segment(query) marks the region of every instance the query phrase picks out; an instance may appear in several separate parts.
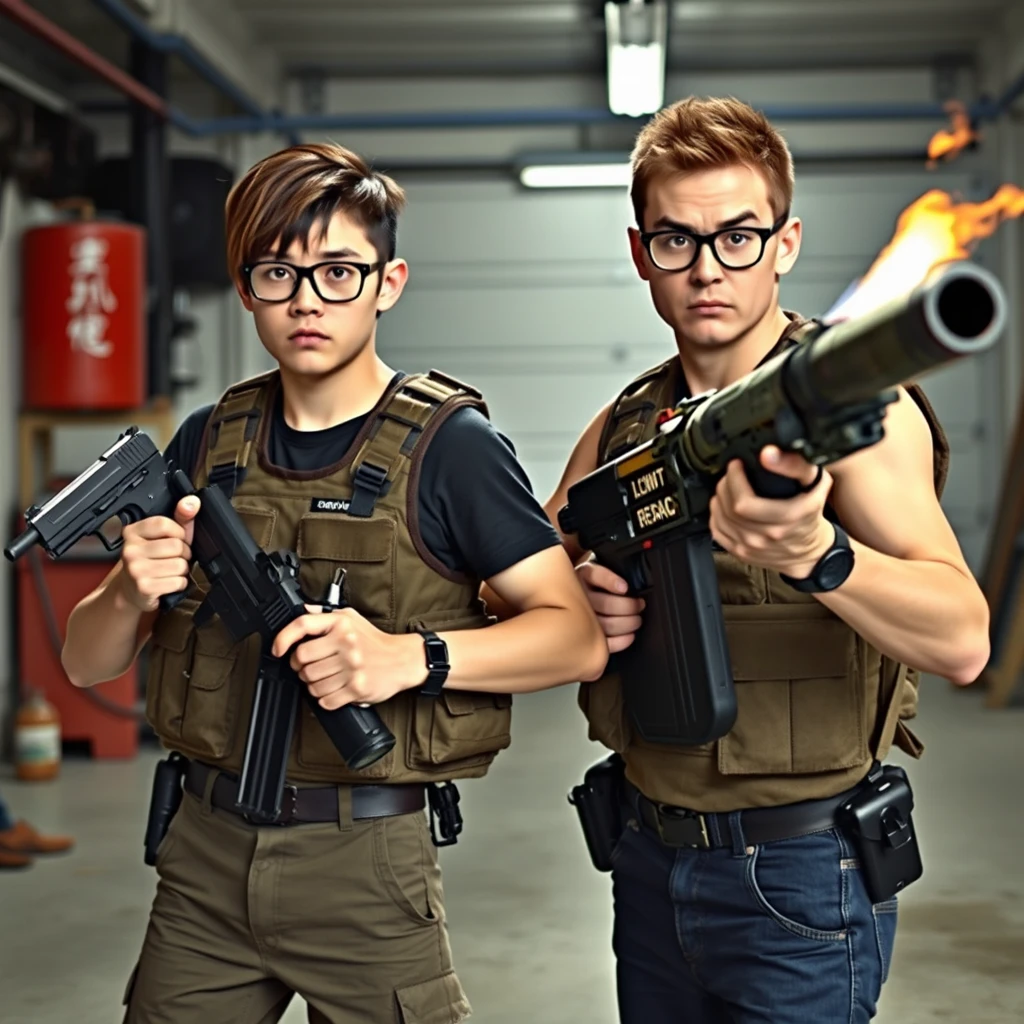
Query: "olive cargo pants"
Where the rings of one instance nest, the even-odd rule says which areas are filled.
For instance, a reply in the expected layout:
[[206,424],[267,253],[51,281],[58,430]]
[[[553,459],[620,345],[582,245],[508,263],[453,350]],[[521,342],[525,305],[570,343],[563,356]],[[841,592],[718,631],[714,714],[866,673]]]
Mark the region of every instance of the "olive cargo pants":
[[468,1018],[471,1009],[453,969],[445,920],[440,869],[423,812],[354,822],[257,828],[186,793],[157,854],[158,886],[142,951],[125,993],[125,1024],[270,1024],[280,1019],[295,992],[309,1002],[309,1020],[318,1024],[455,1024]]

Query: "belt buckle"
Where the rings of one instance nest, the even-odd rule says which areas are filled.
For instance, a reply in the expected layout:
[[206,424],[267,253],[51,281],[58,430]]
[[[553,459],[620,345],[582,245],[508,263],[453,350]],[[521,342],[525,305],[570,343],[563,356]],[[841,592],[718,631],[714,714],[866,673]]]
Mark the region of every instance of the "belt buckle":
[[695,849],[710,849],[711,847],[705,816],[700,813],[672,807],[658,802],[655,806],[657,812],[655,817],[658,834],[664,844],[673,847],[685,847]]
[[273,819],[261,819],[248,813],[242,813],[241,818],[251,825],[279,827],[292,824],[296,820],[294,816],[297,804],[298,786],[285,782],[282,788],[282,804],[280,813]]

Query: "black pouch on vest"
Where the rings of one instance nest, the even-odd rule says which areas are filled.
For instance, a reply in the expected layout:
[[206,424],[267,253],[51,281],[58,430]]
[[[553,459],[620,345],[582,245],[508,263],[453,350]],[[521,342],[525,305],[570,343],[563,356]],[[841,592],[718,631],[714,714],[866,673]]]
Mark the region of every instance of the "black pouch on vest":
[[912,818],[913,795],[905,770],[895,765],[876,766],[856,793],[838,809],[837,822],[856,847],[871,903],[879,903],[889,899],[922,876],[923,869]]
[[604,760],[592,766],[586,771],[583,784],[573,787],[568,797],[569,803],[577,809],[588,851],[595,868],[599,871],[608,872],[612,870],[612,854],[622,834],[623,829],[621,808],[624,776],[624,762],[617,754],[613,754]]
[[168,830],[171,821],[180,806],[183,791],[182,784],[188,762],[180,753],[172,752],[167,758],[159,761],[156,765],[144,843],[144,863],[153,867],[156,862],[157,851]]

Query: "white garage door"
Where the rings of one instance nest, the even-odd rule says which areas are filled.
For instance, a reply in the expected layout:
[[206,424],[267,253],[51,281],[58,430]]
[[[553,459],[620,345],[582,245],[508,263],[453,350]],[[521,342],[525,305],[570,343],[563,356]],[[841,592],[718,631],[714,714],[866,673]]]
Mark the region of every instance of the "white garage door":
[[[571,447],[590,417],[631,378],[675,350],[671,335],[652,309],[645,286],[635,277],[624,232],[632,217],[626,196],[616,192],[523,192],[510,182],[412,185],[400,233],[400,252],[411,264],[410,284],[399,306],[381,321],[380,353],[392,365],[411,372],[436,367],[479,387],[487,398],[494,423],[512,439],[541,499],[554,488]],[[923,173],[801,175],[794,209],[805,221],[805,244],[796,270],[784,283],[783,304],[808,315],[825,312],[863,270],[889,238],[898,213],[927,188],[940,187],[971,197],[972,180],[947,173],[940,177]],[[991,354],[942,371],[924,381],[953,447],[953,464],[944,504],[974,570],[980,569],[1000,464],[988,441],[999,436],[992,402],[984,400],[998,380],[998,356]]]

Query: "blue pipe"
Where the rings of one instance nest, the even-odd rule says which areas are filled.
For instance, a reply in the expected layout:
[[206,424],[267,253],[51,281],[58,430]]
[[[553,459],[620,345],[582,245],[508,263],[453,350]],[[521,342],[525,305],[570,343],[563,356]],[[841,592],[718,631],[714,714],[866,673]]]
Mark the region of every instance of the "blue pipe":
[[[636,120],[616,115],[604,108],[555,108],[547,109],[349,114],[286,115],[266,111],[181,36],[156,32],[124,5],[123,0],[92,0],[95,4],[133,35],[160,52],[176,55],[210,84],[223,93],[248,115],[196,120],[171,106],[170,120],[179,130],[196,137],[229,134],[279,132],[298,142],[299,131],[364,130],[423,130],[453,128],[517,127],[625,123]],[[907,103],[836,106],[785,106],[762,108],[767,119],[778,122],[815,121],[946,120],[949,115],[941,103]],[[1024,72],[997,101],[983,100],[970,107],[972,121],[997,120],[1024,91]]]
[[[358,114],[270,115],[259,117],[229,117],[200,120],[191,119],[172,107],[171,119],[176,126],[189,134],[201,136],[232,133],[349,130],[409,130],[428,129],[544,126],[635,122],[636,119],[615,115],[605,108],[556,108],[459,111]],[[942,105],[937,103],[908,104],[764,108],[765,115],[772,121],[818,121],[946,119],[948,115]]]
[[996,102],[993,107],[993,112],[991,116],[993,120],[1005,113],[1021,94],[1024,94],[1024,70],[1016,80],[1006,89],[1001,97]]
[[145,21],[136,15],[119,0],[92,0],[96,5],[131,34],[159,52],[177,56],[194,71],[253,118],[267,117],[261,106],[209,61],[186,38],[173,34],[154,31]]

